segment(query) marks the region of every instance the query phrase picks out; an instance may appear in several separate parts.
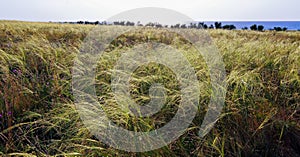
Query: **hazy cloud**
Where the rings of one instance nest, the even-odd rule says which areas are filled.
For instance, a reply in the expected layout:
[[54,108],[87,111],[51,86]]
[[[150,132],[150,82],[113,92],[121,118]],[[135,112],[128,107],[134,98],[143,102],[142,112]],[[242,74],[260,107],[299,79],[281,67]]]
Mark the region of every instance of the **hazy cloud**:
[[214,21],[219,20],[289,20],[300,20],[300,13],[299,8],[300,4],[299,0],[251,0],[246,1],[238,0],[189,0],[128,0],[124,1],[118,0],[109,0],[105,1],[95,0],[1,0],[0,11],[0,19],[19,20],[42,21],[63,21],[86,20],[104,20],[123,11],[143,7],[158,7],[172,9],[182,13],[196,20],[203,20],[205,21],[210,20]]

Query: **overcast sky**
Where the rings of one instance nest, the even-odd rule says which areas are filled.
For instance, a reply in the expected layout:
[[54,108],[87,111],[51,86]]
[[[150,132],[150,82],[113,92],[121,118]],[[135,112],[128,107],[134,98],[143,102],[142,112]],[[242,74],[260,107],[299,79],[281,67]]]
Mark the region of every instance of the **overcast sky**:
[[281,21],[300,21],[300,0],[0,0],[0,19],[11,20],[42,21],[68,21],[87,20],[91,21],[100,20],[104,20],[123,11],[143,7],[156,7],[172,9],[182,13],[190,17],[195,20],[202,21]]

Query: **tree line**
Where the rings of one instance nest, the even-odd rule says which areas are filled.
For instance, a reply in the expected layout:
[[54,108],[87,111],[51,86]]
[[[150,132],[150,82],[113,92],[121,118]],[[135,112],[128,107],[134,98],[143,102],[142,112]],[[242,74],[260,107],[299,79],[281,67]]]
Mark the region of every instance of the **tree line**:
[[[237,29],[236,26],[232,25],[222,25],[222,23],[220,22],[215,22],[214,24],[208,25],[203,22],[194,23],[186,24],[177,24],[169,26],[170,25],[163,25],[159,23],[155,22],[150,22],[144,25],[139,22],[136,23],[128,21],[117,21],[110,23],[109,23],[105,21],[100,22],[100,21],[93,22],[85,21],[78,21],[76,22],[61,22],[63,23],[76,24],[95,25],[107,25],[126,26],[144,26],[148,27],[165,28],[184,28],[205,29],[218,29],[233,30]],[[240,28],[243,30],[263,31],[265,30],[265,27],[262,25],[252,24],[249,28],[247,27]],[[286,27],[275,27],[272,29],[269,30],[280,31],[286,31],[289,29]]]

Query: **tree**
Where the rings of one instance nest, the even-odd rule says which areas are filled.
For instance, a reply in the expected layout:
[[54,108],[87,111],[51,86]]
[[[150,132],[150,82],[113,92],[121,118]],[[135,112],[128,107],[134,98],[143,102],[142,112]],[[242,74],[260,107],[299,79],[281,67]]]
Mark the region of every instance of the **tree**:
[[76,23],[80,24],[84,24],[84,22],[83,21],[79,21]]
[[180,24],[177,24],[173,27],[175,28],[179,28],[180,26]]
[[283,31],[287,31],[287,29],[289,28],[285,27],[284,26]]
[[215,28],[217,29],[221,29],[222,27],[222,23],[220,22],[215,22]]
[[183,24],[179,27],[182,28],[187,28],[186,24]]
[[233,30],[237,28],[233,25],[225,25],[221,28],[229,30]]
[[116,21],[117,22],[113,22],[114,25],[120,25],[120,22]]
[[262,25],[258,25],[257,30],[259,31],[263,31],[264,30],[264,26]]
[[251,28],[249,29],[253,30],[257,30],[257,25],[255,24],[249,27]]
[[280,28],[282,27],[274,27],[274,30],[277,31],[287,31],[288,28],[286,27]]
[[248,27],[243,27],[242,30],[248,30]]
[[207,29],[209,27],[205,24],[203,23],[205,22],[199,22],[197,26],[197,29],[201,29],[202,28]]
[[116,22],[116,25],[119,25],[124,26],[125,25],[125,21],[120,21],[122,22]]
[[153,27],[156,25],[154,23],[150,22],[148,23],[144,26]]
[[274,27],[274,30],[277,31],[282,31],[282,28],[280,27]]
[[197,28],[197,24],[195,23],[189,23],[191,24],[187,27],[190,28]]
[[155,22],[155,27],[158,28],[162,28],[163,27],[162,24],[156,23]]
[[126,26],[134,26],[136,24],[133,22],[127,21],[126,24]]

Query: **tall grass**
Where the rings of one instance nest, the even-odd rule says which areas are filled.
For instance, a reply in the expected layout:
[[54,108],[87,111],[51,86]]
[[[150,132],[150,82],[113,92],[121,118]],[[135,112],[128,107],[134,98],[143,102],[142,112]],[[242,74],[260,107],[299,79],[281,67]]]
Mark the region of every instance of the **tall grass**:
[[[72,77],[71,72],[74,60],[79,51],[81,44],[93,26],[69,25],[0,21],[0,155],[23,156],[124,156],[300,156],[300,39],[300,32],[256,32],[241,30],[234,31],[220,30],[207,30],[221,53],[226,67],[228,89],[226,99],[225,107],[219,120],[212,130],[204,138],[200,138],[197,134],[203,118],[210,94],[207,70],[200,57],[196,59],[189,55],[188,43],[178,40],[172,40],[167,34],[143,36],[135,35],[128,35],[115,40],[99,62],[96,85],[100,103],[107,104],[108,115],[119,125],[130,130],[150,130],[162,126],[168,122],[177,110],[172,104],[177,104],[180,99],[180,91],[175,88],[178,84],[172,72],[162,65],[152,64],[142,66],[135,71],[131,83],[132,97],[140,104],[149,102],[148,90],[152,82],[160,81],[168,88],[168,105],[158,114],[150,118],[134,118],[124,114],[115,114],[116,104],[110,92],[110,85],[111,69],[123,50],[137,43],[152,40],[177,46],[186,52],[186,56],[191,58],[192,64],[195,68],[202,88],[200,99],[202,106],[189,129],[178,139],[166,147],[149,152],[141,153],[129,153],[113,149],[97,140],[84,126],[74,106],[71,85]],[[114,26],[103,26],[115,30]]]

